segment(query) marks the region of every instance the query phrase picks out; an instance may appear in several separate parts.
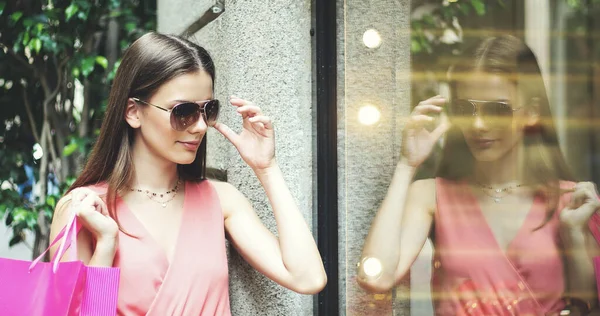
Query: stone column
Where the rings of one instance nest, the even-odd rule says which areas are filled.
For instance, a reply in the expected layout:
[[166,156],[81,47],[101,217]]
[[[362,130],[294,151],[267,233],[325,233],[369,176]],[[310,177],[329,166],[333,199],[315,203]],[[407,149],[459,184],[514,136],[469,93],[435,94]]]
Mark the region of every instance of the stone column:
[[[276,155],[287,182],[302,211],[307,222],[312,226],[313,210],[313,142],[312,77],[311,2],[306,0],[270,0],[236,1],[225,1],[224,10],[218,18],[204,26],[193,35],[192,39],[210,52],[216,64],[216,97],[225,101],[231,94],[251,100],[263,108],[264,113],[273,119],[276,133]],[[253,269],[231,248],[229,260],[231,306],[233,315],[313,315],[313,297],[297,294],[278,285]],[[209,130],[208,135],[208,166],[227,170],[228,180],[249,198],[260,218],[271,231],[276,233],[276,224],[265,193],[251,170],[243,161],[233,146],[215,130]],[[215,5],[216,0],[159,0],[158,11],[158,31],[177,34],[187,30]],[[228,102],[224,102],[220,120],[238,132],[241,127],[241,120]]]
[[[410,6],[408,1],[381,0],[373,1],[339,0],[340,15],[338,19],[339,37],[339,85],[338,89],[339,111],[339,143],[340,231],[341,289],[344,311],[343,315],[393,315],[410,315],[409,292],[407,284],[400,287],[395,293],[376,295],[365,293],[356,283],[356,264],[359,260],[363,245],[373,218],[385,195],[399,156],[403,123],[410,110]],[[368,48],[364,41],[364,33],[370,29],[376,31],[381,39],[380,46],[373,48]],[[381,115],[375,124],[367,125],[358,119],[367,117],[376,111]]]

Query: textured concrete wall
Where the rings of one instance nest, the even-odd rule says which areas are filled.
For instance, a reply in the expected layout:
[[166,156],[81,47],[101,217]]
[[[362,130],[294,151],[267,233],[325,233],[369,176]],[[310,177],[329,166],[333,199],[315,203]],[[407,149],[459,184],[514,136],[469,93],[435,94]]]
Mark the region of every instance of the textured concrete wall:
[[[194,40],[209,50],[215,61],[217,70],[216,97],[225,100],[230,94],[252,100],[264,110],[275,122],[277,158],[292,192],[296,198],[307,222],[312,224],[313,210],[313,156],[312,67],[310,30],[311,26],[311,2],[306,0],[287,0],[267,1],[261,0],[235,1],[225,1],[225,12],[193,36]],[[275,284],[254,270],[234,252],[230,250],[230,276],[231,306],[233,315],[313,315],[313,297],[296,294]],[[262,221],[271,231],[276,232],[276,225],[269,205],[263,190],[250,169],[246,166],[233,146],[214,130],[210,130],[208,136],[208,166],[227,170],[229,181],[243,192],[250,199]],[[182,12],[198,17],[203,14],[200,10],[184,11],[191,8],[209,8],[215,1],[171,0],[159,0],[159,32],[174,33],[186,29],[192,19],[180,19]],[[241,129],[241,121],[232,107],[225,104],[220,120],[235,130]]]
[[[338,0],[344,14],[338,18],[340,53],[338,68],[340,72],[339,93],[340,163],[340,231],[345,235],[340,238],[340,257],[346,259],[340,268],[343,287],[345,315],[393,315],[410,315],[406,288],[400,288],[397,300],[392,293],[384,295],[370,295],[361,290],[356,282],[356,264],[359,260],[363,244],[372,220],[386,192],[399,156],[403,120],[410,111],[410,67],[409,2],[393,0],[363,1],[352,0]],[[382,114],[379,123],[368,127],[358,121],[358,109],[367,104],[375,105]],[[381,47],[373,49],[367,48],[363,43],[363,32],[372,28],[378,31],[382,39]]]
[[344,95],[345,91],[345,25],[346,23],[344,5],[347,0],[336,0],[337,6],[337,83],[338,102],[337,106],[338,140],[338,148],[337,152],[338,160],[338,248],[338,259],[340,264],[338,272],[339,284],[339,301],[340,315],[346,315],[347,303],[346,299],[347,273],[347,269],[354,266],[351,262],[347,264],[346,249],[347,227],[346,172],[346,149],[345,110],[346,104]]
[[201,17],[204,12],[208,10],[217,3],[217,0],[159,0],[157,3],[157,25],[160,32],[175,34],[180,34]]

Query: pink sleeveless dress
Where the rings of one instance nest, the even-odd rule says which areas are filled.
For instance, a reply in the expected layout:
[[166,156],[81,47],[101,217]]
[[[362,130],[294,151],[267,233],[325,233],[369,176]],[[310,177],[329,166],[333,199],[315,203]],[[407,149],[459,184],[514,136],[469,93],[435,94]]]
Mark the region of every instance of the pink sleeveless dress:
[[[565,289],[564,272],[558,226],[558,211],[552,219],[540,229],[534,230],[546,219],[545,198],[539,194],[535,196],[532,207],[514,239],[510,243],[506,251],[500,248],[474,196],[465,182],[458,182],[437,178],[436,182],[437,208],[434,219],[435,227],[432,287],[435,315],[558,315],[564,305],[562,296]],[[561,211],[570,198],[570,194],[562,194],[557,210]],[[575,183],[563,182],[560,187],[572,188]]]
[[[181,226],[172,263],[169,264],[166,254],[129,209],[122,199],[117,198],[117,215],[120,223],[125,231],[139,238],[133,238],[120,231],[118,247],[113,266],[121,268],[118,307],[118,315],[125,316],[143,315],[156,316],[176,315],[195,316],[231,315],[230,311],[228,287],[228,268],[225,244],[224,219],[217,194],[208,180],[197,183],[185,182],[185,193]],[[106,185],[89,187],[99,193],[106,193]]]

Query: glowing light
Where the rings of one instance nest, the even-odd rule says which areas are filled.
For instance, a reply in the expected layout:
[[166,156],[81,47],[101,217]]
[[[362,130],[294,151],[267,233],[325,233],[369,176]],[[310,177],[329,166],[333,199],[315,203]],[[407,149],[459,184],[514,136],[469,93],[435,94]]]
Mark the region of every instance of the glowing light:
[[364,260],[363,265],[363,269],[365,274],[370,277],[375,277],[381,274],[382,270],[382,266],[381,261],[375,258],[368,258]]
[[359,110],[358,115],[358,119],[361,124],[366,125],[371,125],[375,124],[380,121],[381,115],[381,114],[378,108],[372,105],[363,105]]
[[381,37],[379,33],[374,29],[368,29],[363,35],[363,42],[366,47],[371,48],[376,48],[380,46],[381,44]]

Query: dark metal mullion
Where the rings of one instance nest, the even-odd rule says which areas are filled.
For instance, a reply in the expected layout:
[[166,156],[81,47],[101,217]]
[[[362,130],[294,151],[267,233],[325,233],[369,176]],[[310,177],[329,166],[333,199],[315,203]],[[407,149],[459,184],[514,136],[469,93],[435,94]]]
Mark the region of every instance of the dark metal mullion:
[[335,316],[340,314],[339,308],[338,245],[338,208],[337,135],[337,53],[336,0],[314,0],[315,7],[316,55],[316,111],[317,183],[317,231],[318,247],[322,256],[328,279],[325,289],[318,294],[318,300],[316,308],[316,315],[323,316]]

